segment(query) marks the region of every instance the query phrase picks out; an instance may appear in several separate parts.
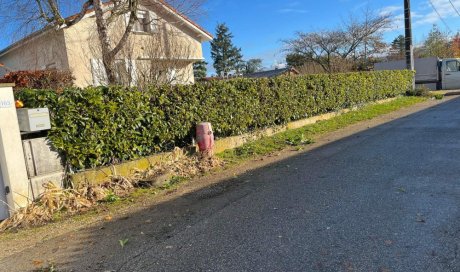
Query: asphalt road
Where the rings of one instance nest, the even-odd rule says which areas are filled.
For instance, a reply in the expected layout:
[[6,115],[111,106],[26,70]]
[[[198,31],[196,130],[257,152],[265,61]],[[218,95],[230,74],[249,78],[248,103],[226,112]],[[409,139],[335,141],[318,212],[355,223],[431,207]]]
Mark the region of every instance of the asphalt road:
[[[450,101],[368,130],[231,179],[221,183],[161,204],[113,222],[60,237],[14,255],[0,265],[6,271],[24,271],[19,265],[21,260],[55,257],[58,271],[377,271],[429,271],[460,271],[460,97]],[[123,248],[118,244],[121,239],[129,239]]]
[[198,211],[184,228],[171,232],[166,239],[146,244],[116,269],[123,271],[406,271],[460,271],[460,128],[460,99],[452,101],[347,138],[318,149],[253,172],[238,178],[238,185],[214,192],[212,189],[190,196],[198,201],[208,199],[207,205],[217,205],[202,214]]

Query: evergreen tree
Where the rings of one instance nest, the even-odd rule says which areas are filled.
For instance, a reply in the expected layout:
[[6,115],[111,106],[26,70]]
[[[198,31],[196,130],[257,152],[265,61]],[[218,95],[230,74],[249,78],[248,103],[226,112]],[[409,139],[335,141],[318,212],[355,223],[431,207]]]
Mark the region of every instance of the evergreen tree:
[[242,59],[242,55],[240,59],[237,63],[236,63],[234,71],[235,73],[235,75],[240,76],[244,74],[245,74],[246,66],[246,62]]
[[242,59],[241,49],[234,46],[232,40],[233,36],[228,27],[224,24],[218,24],[216,31],[216,36],[211,43],[211,55],[214,61],[213,65],[216,71],[219,76],[226,77],[233,71],[237,72],[241,71],[241,67]]
[[399,36],[395,38],[391,44],[391,46],[389,58],[395,60],[404,59],[405,55],[405,36],[403,35],[399,35]]
[[424,50],[423,57],[434,57],[445,58],[452,57],[454,53],[453,54],[448,34],[442,32],[437,26],[438,25],[433,25],[433,27],[428,35],[428,36],[424,43]]
[[200,62],[195,62],[193,65],[194,76],[196,80],[201,80],[207,76],[207,64],[209,64],[205,61],[198,61]]

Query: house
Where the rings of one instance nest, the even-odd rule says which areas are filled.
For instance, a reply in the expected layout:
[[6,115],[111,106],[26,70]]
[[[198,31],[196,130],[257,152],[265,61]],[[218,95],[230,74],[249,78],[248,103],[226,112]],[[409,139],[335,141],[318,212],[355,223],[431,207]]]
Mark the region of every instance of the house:
[[280,68],[282,69],[277,69],[259,72],[244,75],[243,77],[248,78],[271,78],[281,76],[288,76],[299,75],[299,72],[294,68]]
[[[155,81],[186,84],[194,82],[193,69],[193,62],[203,60],[202,43],[212,39],[212,35],[191,20],[161,0],[143,0],[132,33],[126,45],[116,57],[116,72],[119,83],[132,85],[145,84]],[[94,11],[89,11],[80,22],[70,27],[58,29],[51,27],[36,32],[0,51],[0,63],[9,69],[0,69],[0,78],[9,70],[33,70],[54,69],[71,71],[75,78],[75,86],[82,87],[93,85],[105,85],[107,80],[103,66],[96,26]],[[111,25],[109,32],[110,37],[121,37],[128,20],[128,15],[120,15]],[[104,9],[110,10],[110,2]]]

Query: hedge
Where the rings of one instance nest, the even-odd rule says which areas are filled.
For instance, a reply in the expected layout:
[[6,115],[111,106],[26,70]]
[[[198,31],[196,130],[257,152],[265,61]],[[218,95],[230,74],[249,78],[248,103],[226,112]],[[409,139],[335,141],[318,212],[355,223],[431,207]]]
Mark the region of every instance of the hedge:
[[69,165],[75,170],[107,165],[146,156],[178,146],[182,147],[191,143],[195,125],[202,121],[208,121],[212,123],[217,137],[238,135],[265,127],[284,124],[288,122],[403,94],[410,88],[412,75],[411,71],[380,71],[371,72],[324,75],[311,75],[299,77],[282,77],[271,79],[236,79],[225,81],[214,81],[190,85],[156,87],[146,90],[122,87],[89,87],[84,89],[74,88],[67,89],[61,94],[57,94],[52,90],[23,90],[17,93],[17,98],[23,100],[27,107],[49,107],[52,115],[52,130],[47,134],[52,143],[65,157]]
[[0,78],[0,83],[15,83],[15,90],[24,88],[47,89],[52,89],[58,93],[62,92],[63,89],[68,88],[73,86],[74,77],[70,71],[62,71],[54,69],[47,70],[23,71],[17,71],[11,72],[7,74],[1,79]]

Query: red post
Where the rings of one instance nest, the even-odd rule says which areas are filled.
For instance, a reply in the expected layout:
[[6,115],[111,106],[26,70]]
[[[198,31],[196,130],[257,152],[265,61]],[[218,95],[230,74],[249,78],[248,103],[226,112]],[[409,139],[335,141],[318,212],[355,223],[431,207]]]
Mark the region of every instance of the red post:
[[206,122],[205,123],[201,123],[197,125],[196,130],[196,139],[199,147],[199,151],[204,154],[211,155],[213,154],[214,141],[214,137],[211,124]]

